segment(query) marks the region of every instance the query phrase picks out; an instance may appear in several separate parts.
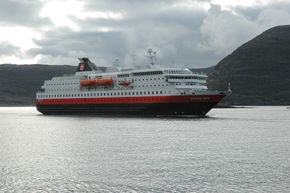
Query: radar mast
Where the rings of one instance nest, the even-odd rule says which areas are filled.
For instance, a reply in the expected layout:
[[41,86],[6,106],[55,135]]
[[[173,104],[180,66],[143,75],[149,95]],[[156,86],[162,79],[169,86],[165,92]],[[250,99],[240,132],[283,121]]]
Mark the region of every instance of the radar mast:
[[148,57],[150,61],[150,63],[153,67],[154,66],[156,61],[157,61],[157,51],[153,51],[153,49],[149,48],[147,52],[148,52],[147,58]]

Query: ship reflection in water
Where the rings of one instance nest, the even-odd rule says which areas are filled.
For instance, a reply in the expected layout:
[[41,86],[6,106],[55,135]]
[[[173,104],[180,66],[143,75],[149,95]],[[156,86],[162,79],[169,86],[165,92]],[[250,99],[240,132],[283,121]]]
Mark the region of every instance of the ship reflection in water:
[[290,120],[290,111],[283,107],[262,107],[248,108],[214,109],[208,113],[208,118],[183,119],[175,118],[136,118],[88,116],[44,116],[32,108],[0,108],[1,123],[0,134],[0,192],[289,192],[290,172],[290,134],[289,130]]

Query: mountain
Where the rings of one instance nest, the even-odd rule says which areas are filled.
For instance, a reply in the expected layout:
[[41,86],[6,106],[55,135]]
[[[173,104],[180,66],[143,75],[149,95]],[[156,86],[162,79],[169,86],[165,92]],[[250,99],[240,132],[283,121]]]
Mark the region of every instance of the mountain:
[[55,65],[22,65],[4,64],[0,66],[0,106],[9,106],[34,105],[35,93],[41,86],[45,80],[50,79],[55,76],[61,76],[64,74],[70,74],[75,72],[76,68],[75,66],[71,66],[61,65],[63,66]]
[[209,74],[213,72],[214,68],[214,66],[210,67],[204,68],[189,68],[192,72],[199,73]]
[[239,105],[281,105],[290,104],[290,25],[279,26],[269,29],[238,48],[232,53],[219,62],[214,68],[212,73],[209,74],[208,83],[209,88],[214,89],[226,89],[229,82],[233,93],[225,99],[224,103]]

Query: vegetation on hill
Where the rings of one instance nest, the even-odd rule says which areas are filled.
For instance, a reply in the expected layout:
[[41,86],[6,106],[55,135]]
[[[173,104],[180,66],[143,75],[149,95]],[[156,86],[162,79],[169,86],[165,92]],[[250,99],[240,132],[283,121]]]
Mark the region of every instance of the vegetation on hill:
[[290,104],[290,25],[285,26],[277,26],[266,31],[238,48],[231,54],[226,57],[216,65],[213,71],[209,76],[208,81],[209,88],[214,89],[226,89],[229,82],[233,93],[223,101],[226,103],[240,105],[281,105]]
[[12,106],[33,105],[35,98],[35,93],[41,86],[45,80],[50,79],[55,76],[60,76],[64,74],[69,74],[73,73],[76,69],[76,67],[63,65],[62,66],[54,65],[20,65],[4,64],[0,66],[0,106]]

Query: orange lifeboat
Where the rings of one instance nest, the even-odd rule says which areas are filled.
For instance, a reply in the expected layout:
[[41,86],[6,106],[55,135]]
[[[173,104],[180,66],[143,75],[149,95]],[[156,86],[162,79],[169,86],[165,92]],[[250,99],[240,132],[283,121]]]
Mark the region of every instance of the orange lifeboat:
[[104,85],[108,86],[113,84],[113,80],[111,78],[109,79],[95,79],[95,85]]
[[102,79],[86,80],[88,79],[84,80],[80,80],[80,85],[83,86],[108,86],[113,84],[113,80],[111,78],[109,79]]
[[94,86],[95,84],[95,80],[80,80],[80,85],[83,86]]

